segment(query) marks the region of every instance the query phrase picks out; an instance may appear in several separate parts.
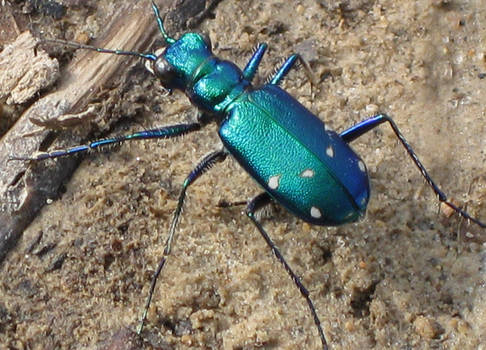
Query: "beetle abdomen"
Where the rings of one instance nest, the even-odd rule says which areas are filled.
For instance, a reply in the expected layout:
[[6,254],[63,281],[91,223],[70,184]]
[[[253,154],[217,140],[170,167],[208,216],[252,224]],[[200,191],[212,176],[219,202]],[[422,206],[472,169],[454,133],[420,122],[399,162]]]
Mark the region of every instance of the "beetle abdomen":
[[259,89],[249,92],[234,103],[226,118],[221,125],[219,134],[225,146],[247,172],[272,196],[294,214],[308,222],[321,225],[337,225],[357,220],[365,211],[369,196],[369,187],[368,178],[364,164],[349,146],[334,132],[326,129],[324,123],[279,87],[275,85],[267,85]]

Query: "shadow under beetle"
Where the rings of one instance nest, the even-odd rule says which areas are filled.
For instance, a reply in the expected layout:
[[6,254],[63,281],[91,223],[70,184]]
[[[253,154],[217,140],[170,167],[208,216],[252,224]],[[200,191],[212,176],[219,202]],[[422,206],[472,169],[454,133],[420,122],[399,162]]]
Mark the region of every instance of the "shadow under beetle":
[[327,342],[318,316],[308,291],[283,257],[255,216],[255,212],[274,200],[303,220],[316,225],[334,226],[356,221],[364,215],[370,195],[369,181],[365,165],[358,155],[350,148],[349,143],[381,124],[387,122],[439,200],[464,218],[486,229],[486,225],[449,201],[445,195],[434,182],[391,118],[384,114],[375,115],[338,134],[327,128],[325,124],[278,85],[300,57],[296,54],[291,55],[270,79],[268,83],[260,87],[253,87],[251,83],[266,49],[267,44],[260,44],[242,71],[232,62],[222,60],[212,54],[209,38],[197,33],[187,33],[176,39],[169,36],[165,30],[158,8],[152,0],[152,6],[160,32],[168,46],[159,51],[146,53],[106,49],[58,40],[47,40],[51,42],[106,53],[144,58],[149,64],[147,68],[157,77],[165,88],[182,90],[199,111],[197,122],[169,126],[137,132],[129,135],[100,140],[63,150],[40,152],[30,157],[10,157],[11,160],[41,160],[65,156],[131,140],[158,138],[171,138],[197,131],[214,119],[219,125],[219,135],[224,147],[205,156],[184,180],[172,221],[162,258],[153,277],[138,333],[142,331],[157,279],[171,251],[171,246],[188,187],[214,164],[222,161],[230,154],[265,190],[247,203],[246,213],[295,284],[307,302],[321,340],[323,349],[327,349]]

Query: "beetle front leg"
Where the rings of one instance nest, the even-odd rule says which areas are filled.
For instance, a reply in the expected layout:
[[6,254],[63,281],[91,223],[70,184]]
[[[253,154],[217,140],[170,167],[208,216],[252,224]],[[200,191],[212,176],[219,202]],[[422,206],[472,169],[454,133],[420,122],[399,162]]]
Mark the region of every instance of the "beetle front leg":
[[267,44],[263,43],[262,43],[258,45],[258,46],[243,71],[243,77],[250,82],[252,81],[260,64],[264,54],[267,48]]
[[315,324],[318,330],[319,335],[321,339],[323,350],[327,350],[328,348],[326,339],[318,316],[314,305],[309,295],[310,293],[302,283],[299,277],[294,273],[292,269],[271,239],[255,216],[255,212],[267,205],[273,200],[267,192],[263,192],[251,200],[248,204],[246,211],[247,216],[250,218],[278,260],[283,266],[292,279],[302,295],[306,300],[312,315]]
[[94,141],[88,144],[80,145],[61,150],[56,150],[49,152],[38,152],[32,156],[28,157],[14,156],[15,155],[9,156],[9,161],[16,160],[21,160],[26,161],[31,160],[36,161],[61,157],[65,156],[69,156],[74,154],[87,152],[93,150],[99,149],[105,146],[122,143],[128,141],[146,139],[152,139],[156,138],[163,139],[171,138],[184,135],[201,129],[202,125],[199,121],[196,123],[180,124],[148,130],[145,130],[131,134]]

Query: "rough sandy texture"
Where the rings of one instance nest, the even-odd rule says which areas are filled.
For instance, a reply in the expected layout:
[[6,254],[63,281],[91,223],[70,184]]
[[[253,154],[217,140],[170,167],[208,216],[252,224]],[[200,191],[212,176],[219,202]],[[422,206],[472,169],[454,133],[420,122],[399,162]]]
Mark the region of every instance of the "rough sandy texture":
[[[301,0],[289,6],[287,1],[224,1],[214,10],[215,19],[207,19],[199,29],[209,32],[216,53],[243,67],[257,43],[266,41],[270,47],[259,72],[265,78],[290,52],[301,52],[310,64],[319,83],[312,89],[302,68],[291,73],[283,86],[335,130],[341,130],[378,111],[390,113],[440,186],[474,215],[486,220],[486,77],[486,6],[484,1],[339,1],[341,8],[323,1]],[[486,343],[485,250],[479,235],[485,231],[439,214],[436,199],[388,127],[382,126],[352,144],[367,163],[373,195],[364,221],[337,228],[312,227],[278,208],[263,224],[310,291],[332,349],[458,349],[478,349]],[[13,348],[95,348],[111,342],[110,338],[125,327],[136,329],[152,275],[161,254],[182,179],[202,156],[220,145],[213,125],[200,132],[175,141],[151,141],[134,143],[115,153],[93,155],[83,162],[59,199],[48,205],[25,232],[21,242],[0,267],[0,344]],[[320,349],[320,341],[304,300],[240,208],[218,209],[218,200],[236,201],[250,198],[260,190],[235,162],[229,161],[214,168],[190,189],[172,255],[156,290],[145,335],[149,342],[170,349]],[[119,102],[141,104],[135,119],[118,127],[115,133],[190,120],[193,116],[185,97],[177,93],[163,98],[155,83],[142,82],[139,88],[145,90],[146,100]]]

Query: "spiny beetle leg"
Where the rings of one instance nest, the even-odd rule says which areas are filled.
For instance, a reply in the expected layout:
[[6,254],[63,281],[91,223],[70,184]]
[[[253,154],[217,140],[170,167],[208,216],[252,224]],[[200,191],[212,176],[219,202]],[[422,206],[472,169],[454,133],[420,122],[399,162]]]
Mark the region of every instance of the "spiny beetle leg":
[[294,273],[292,269],[266,232],[261,224],[255,216],[255,212],[270,203],[272,199],[267,192],[263,192],[250,201],[247,207],[246,212],[247,215],[252,221],[278,260],[283,266],[292,279],[302,295],[306,300],[313,317],[314,322],[318,330],[319,335],[321,339],[323,349],[328,350],[327,342],[320,321],[313,303],[306,288],[301,282],[299,277]]
[[249,81],[250,82],[252,81],[255,75],[260,64],[264,54],[267,48],[267,44],[263,43],[261,43],[257,48],[247,64],[243,71],[243,77]]
[[294,66],[298,59],[303,66],[306,74],[311,84],[312,89],[317,85],[316,80],[309,65],[307,61],[306,61],[298,54],[293,54],[286,59],[282,65],[274,74],[269,81],[269,84],[278,85],[280,84],[289,72]]
[[145,139],[167,139],[187,134],[192,132],[197,131],[201,128],[201,123],[190,123],[188,124],[181,124],[137,132],[132,134],[94,141],[88,144],[73,147],[63,150],[57,150],[49,152],[39,152],[30,157],[9,156],[9,160],[35,160],[33,161],[56,158],[98,149],[104,146],[122,143],[127,141]]
[[246,201],[234,201],[230,202],[223,199],[218,202],[217,207],[223,208],[227,208],[244,205],[246,205],[249,203]]
[[164,266],[171,251],[171,247],[177,225],[180,218],[186,194],[186,191],[189,186],[215,164],[223,161],[227,157],[227,153],[224,149],[223,150],[215,151],[205,156],[200,162],[189,174],[183,183],[181,191],[179,195],[178,202],[176,209],[174,212],[169,231],[169,234],[165,244],[163,255],[152,278],[149,294],[147,298],[145,306],[139,326],[137,330],[138,335],[142,333],[144,325],[155,288],[157,280]]
[[456,211],[459,215],[465,219],[473,222],[483,228],[486,228],[486,224],[473,217],[465,211],[458,207],[448,200],[446,195],[435,183],[423,165],[418,158],[418,157],[402,134],[392,118],[385,114],[378,114],[356,124],[341,133],[340,136],[345,142],[350,143],[361,136],[384,122],[388,122],[397,137],[423,176],[427,183],[438,197],[439,201]]
[[293,54],[287,58],[282,65],[275,73],[271,79],[270,78],[269,84],[275,85],[279,85],[283,78],[287,75],[294,65],[299,57],[301,57],[297,54]]

